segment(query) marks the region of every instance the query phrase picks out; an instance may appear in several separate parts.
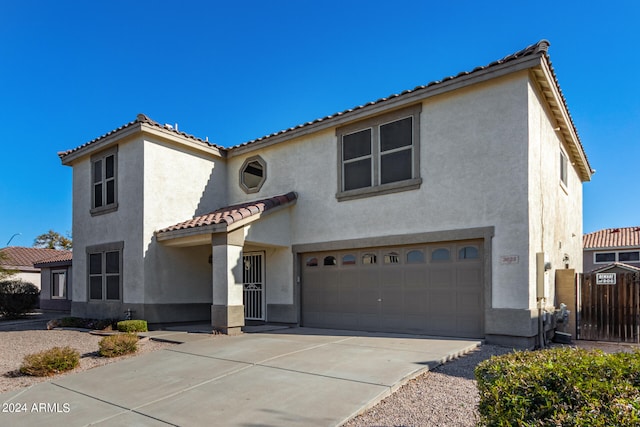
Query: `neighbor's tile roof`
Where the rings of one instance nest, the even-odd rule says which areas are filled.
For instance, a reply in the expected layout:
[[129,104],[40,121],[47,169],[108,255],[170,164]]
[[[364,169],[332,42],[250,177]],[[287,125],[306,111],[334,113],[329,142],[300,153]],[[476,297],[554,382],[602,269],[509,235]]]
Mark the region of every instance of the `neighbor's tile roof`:
[[34,263],[35,266],[40,267],[45,267],[50,264],[69,263],[71,262],[73,257],[71,251],[62,251],[58,250],[56,255],[41,259]]
[[583,248],[586,249],[605,248],[626,247],[640,247],[640,227],[634,226],[636,227],[615,228],[605,229],[583,235]]
[[207,140],[204,140],[187,133],[179,131],[171,126],[167,125],[163,125],[151,119],[144,114],[141,113],[137,115],[135,120],[119,127],[103,135],[75,148],[57,153],[60,159],[64,159],[68,155],[104,139],[118,132],[140,123],[143,123],[168,131],[197,142],[209,147],[214,147],[220,150],[224,150],[223,147],[211,143]]
[[230,225],[238,221],[269,210],[279,206],[283,206],[297,200],[297,195],[294,191],[289,193],[259,200],[230,206],[219,209],[207,214],[195,217],[187,221],[182,222],[158,231],[158,233],[195,228],[211,225],[222,224]]
[[28,247],[7,247],[0,250],[1,252],[7,255],[7,259],[3,261],[0,261],[3,265],[14,267],[24,267],[33,268],[34,263],[36,263],[44,259],[66,255],[72,253],[69,251]]

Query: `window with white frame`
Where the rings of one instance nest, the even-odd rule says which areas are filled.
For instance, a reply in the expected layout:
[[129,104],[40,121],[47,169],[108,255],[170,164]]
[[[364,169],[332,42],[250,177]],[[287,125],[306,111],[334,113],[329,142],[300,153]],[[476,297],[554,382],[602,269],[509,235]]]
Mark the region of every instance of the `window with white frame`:
[[634,251],[622,251],[600,252],[594,254],[594,263],[598,264],[603,263],[607,263],[620,262],[624,263],[633,262],[640,262],[640,251],[636,250]]
[[92,156],[91,158],[92,172],[92,199],[91,214],[101,214],[113,211],[117,209],[117,145],[116,147]]
[[66,289],[67,283],[66,274],[66,270],[53,270],[52,274],[51,299],[66,299]]
[[339,186],[337,196],[338,200],[343,200],[417,188],[420,184],[419,171],[419,118],[421,105],[411,107],[365,120],[337,129],[339,160]]
[[567,157],[564,152],[560,149],[560,180],[562,184],[566,187],[567,186],[568,178],[568,161]]
[[87,248],[88,266],[89,300],[121,300],[122,296],[122,258],[123,242],[95,246]]

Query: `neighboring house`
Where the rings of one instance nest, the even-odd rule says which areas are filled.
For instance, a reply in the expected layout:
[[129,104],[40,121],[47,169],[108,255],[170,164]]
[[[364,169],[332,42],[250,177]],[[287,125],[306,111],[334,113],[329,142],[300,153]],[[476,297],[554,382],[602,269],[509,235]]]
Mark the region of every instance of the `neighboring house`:
[[72,251],[55,251],[59,253],[40,260],[33,265],[41,271],[41,283],[40,308],[44,310],[67,311],[71,310],[72,290],[70,285],[72,277]]
[[319,327],[484,338],[492,342],[531,347],[539,332],[539,303],[549,310],[554,304],[555,269],[582,271],[582,184],[593,175],[547,54],[548,42],[542,41],[491,64],[229,148],[220,147],[138,114],[137,119],[74,149],[59,153],[62,163],[73,168],[73,208],[74,264],[72,316],[123,317],[126,310],[151,322],[211,321],[214,328],[234,334],[249,320]]
[[635,227],[615,228],[605,229],[583,235],[583,261],[584,271],[587,272],[606,270],[623,267],[623,270],[630,270],[624,265],[636,268],[640,268],[640,227],[636,226]]
[[41,289],[41,273],[40,268],[34,266],[35,263],[43,259],[54,257],[67,252],[53,249],[49,249],[29,247],[19,247],[11,246],[0,249],[0,251],[6,255],[6,259],[0,261],[5,269],[17,271],[9,278],[14,279],[20,279],[24,281],[32,283]]

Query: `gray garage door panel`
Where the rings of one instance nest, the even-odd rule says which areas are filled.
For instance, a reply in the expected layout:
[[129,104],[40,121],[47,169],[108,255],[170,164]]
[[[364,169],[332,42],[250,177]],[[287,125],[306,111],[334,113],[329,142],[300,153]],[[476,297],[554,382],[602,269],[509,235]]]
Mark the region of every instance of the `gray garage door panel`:
[[[483,337],[484,293],[482,247],[482,241],[469,241],[399,247],[361,249],[345,251],[311,253],[302,255],[302,322],[303,326],[466,337]],[[421,253],[423,258],[407,255],[413,250]]]

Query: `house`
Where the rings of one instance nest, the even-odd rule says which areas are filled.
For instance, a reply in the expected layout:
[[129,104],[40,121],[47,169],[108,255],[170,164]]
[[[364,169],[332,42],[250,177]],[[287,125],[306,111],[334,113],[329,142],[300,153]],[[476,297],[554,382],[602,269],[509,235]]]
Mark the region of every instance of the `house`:
[[583,264],[585,272],[601,272],[605,271],[618,272],[635,272],[635,269],[640,268],[640,227],[636,226],[635,227],[613,228],[600,230],[583,235]]
[[231,335],[252,321],[330,328],[484,338],[491,342],[531,347],[545,327],[541,313],[554,307],[555,270],[582,271],[582,183],[591,179],[591,170],[548,55],[548,42],[542,41],[490,64],[228,148],[220,147],[141,114],[133,121],[76,148],[59,153],[62,163],[73,168],[73,210],[74,262],[72,316],[121,318],[126,310],[150,322],[210,321],[213,327]]
[[41,289],[41,272],[40,268],[34,266],[34,263],[44,259],[58,256],[63,253],[69,253],[65,251],[44,248],[24,247],[9,246],[1,249],[0,250],[6,257],[3,261],[0,258],[0,263],[5,269],[15,271],[15,273],[9,278],[14,279],[19,279],[33,284]]
[[72,275],[72,252],[59,250],[53,256],[49,255],[46,259],[41,259],[34,263],[34,267],[40,269],[41,282],[40,304],[40,308],[44,310],[61,311],[70,311],[72,298],[72,290],[70,286]]

